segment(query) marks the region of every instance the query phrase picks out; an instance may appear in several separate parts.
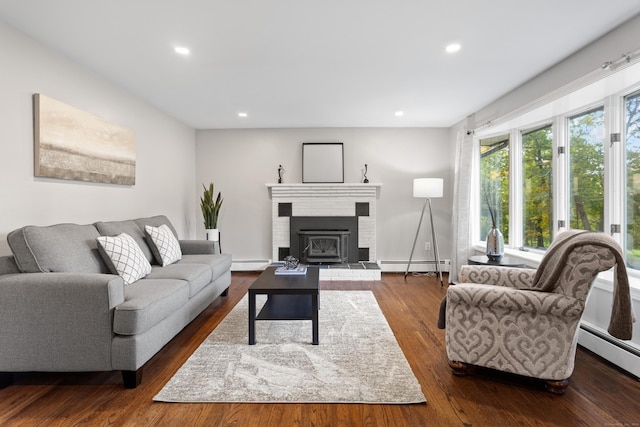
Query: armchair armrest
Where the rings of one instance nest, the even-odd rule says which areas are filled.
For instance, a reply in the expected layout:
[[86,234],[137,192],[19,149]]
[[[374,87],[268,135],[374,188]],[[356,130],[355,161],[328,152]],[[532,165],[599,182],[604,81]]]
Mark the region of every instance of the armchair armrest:
[[108,274],[64,273],[22,273],[0,276],[0,371],[10,372],[29,371],[87,371],[111,369],[111,350],[113,309],[124,300],[124,285],[121,277]]
[[522,289],[527,289],[531,288],[536,274],[536,270],[527,268],[501,267],[477,265],[465,265],[461,267],[459,278],[459,283],[472,283],[485,284]]
[[476,284],[461,284],[447,288],[447,305],[463,304],[475,307],[486,307],[492,310],[496,309],[520,313],[525,312],[554,316],[562,318],[580,318],[584,308],[583,302],[575,298],[559,294],[539,291],[515,289],[511,287]]
[[211,254],[215,254],[215,247],[213,241],[203,240],[179,240],[180,247],[183,254],[188,255]]

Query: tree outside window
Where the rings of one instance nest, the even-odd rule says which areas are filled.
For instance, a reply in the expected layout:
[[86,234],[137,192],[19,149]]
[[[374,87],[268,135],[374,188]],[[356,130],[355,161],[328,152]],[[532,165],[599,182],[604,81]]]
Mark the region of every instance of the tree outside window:
[[570,228],[597,231],[604,231],[604,108],[601,107],[570,118],[568,122],[570,154]]
[[552,127],[550,125],[539,129],[522,133],[522,164],[523,186],[523,246],[539,249],[546,249],[550,244],[553,234],[553,199],[552,186],[553,182],[552,167],[553,146],[552,139]]

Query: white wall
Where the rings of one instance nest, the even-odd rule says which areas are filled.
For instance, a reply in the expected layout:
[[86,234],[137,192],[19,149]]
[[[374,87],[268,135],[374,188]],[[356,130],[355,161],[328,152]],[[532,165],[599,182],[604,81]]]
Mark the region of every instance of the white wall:
[[[10,251],[6,243],[6,234],[12,230],[29,224],[46,225],[61,222],[91,223],[100,220],[117,220],[159,214],[168,215],[182,237],[192,237],[195,233],[195,213],[196,205],[194,165],[195,161],[195,131],[142,102],[88,70],[55,53],[0,22],[0,196],[0,255],[8,255]],[[136,133],[136,182],[134,186],[109,185],[39,178],[34,178],[32,97],[33,93],[41,93],[130,129]]]
[[[364,163],[368,164],[368,177],[371,183],[382,183],[377,206],[378,260],[396,260],[406,262],[409,257],[423,201],[412,197],[412,179],[420,177],[441,177],[445,179],[445,198],[433,200],[434,216],[440,247],[441,258],[450,258],[450,248],[453,165],[453,151],[448,142],[449,136],[447,128],[306,128],[300,129],[197,130],[196,145],[196,182],[201,194],[202,185],[213,181],[224,198],[219,225],[222,235],[223,250],[232,254],[235,261],[271,259],[271,203],[266,183],[277,183],[277,169],[280,164],[285,168],[284,183],[300,183],[302,174],[302,142],[344,142],[345,182],[361,182]],[[423,224],[413,260],[433,259],[433,255],[424,252],[424,242],[431,239],[426,220]],[[204,236],[202,217],[197,214],[197,235]]]

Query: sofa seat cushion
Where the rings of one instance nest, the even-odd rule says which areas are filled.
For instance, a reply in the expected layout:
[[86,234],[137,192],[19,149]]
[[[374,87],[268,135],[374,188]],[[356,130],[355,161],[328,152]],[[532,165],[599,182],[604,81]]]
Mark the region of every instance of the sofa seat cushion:
[[162,279],[146,279],[138,281],[124,288],[125,301],[116,307],[114,313],[114,333],[122,335],[133,335],[143,333],[164,319],[173,314],[189,300],[189,287],[187,282],[182,280]]
[[212,274],[212,280],[215,280],[231,269],[232,262],[232,258],[230,254],[206,255],[187,255],[183,254],[182,259],[177,263],[178,265],[185,264],[206,264],[211,268]]
[[15,261],[21,272],[26,273],[55,272],[77,273],[109,273],[107,266],[102,260],[98,251],[96,238],[101,235],[93,225],[59,224],[48,226],[27,226],[11,232],[7,235],[7,241],[13,253]]
[[205,287],[212,281],[212,274],[211,269],[208,265],[202,264],[191,264],[173,264],[163,267],[157,266],[153,266],[151,273],[146,277],[150,279],[179,279],[188,282],[189,286],[189,298],[196,294]]

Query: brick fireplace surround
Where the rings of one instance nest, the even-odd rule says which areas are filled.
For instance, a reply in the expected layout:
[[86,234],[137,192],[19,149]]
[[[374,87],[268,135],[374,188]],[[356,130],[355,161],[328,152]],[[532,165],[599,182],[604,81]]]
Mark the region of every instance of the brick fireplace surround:
[[348,183],[346,184],[266,184],[269,189],[272,201],[272,256],[274,261],[280,260],[282,254],[288,251],[290,244],[290,220],[291,216],[310,217],[335,216],[356,216],[358,220],[358,243],[361,265],[349,266],[338,266],[321,270],[320,280],[380,280],[380,270],[376,264],[376,203],[378,191],[382,184],[374,184]]

